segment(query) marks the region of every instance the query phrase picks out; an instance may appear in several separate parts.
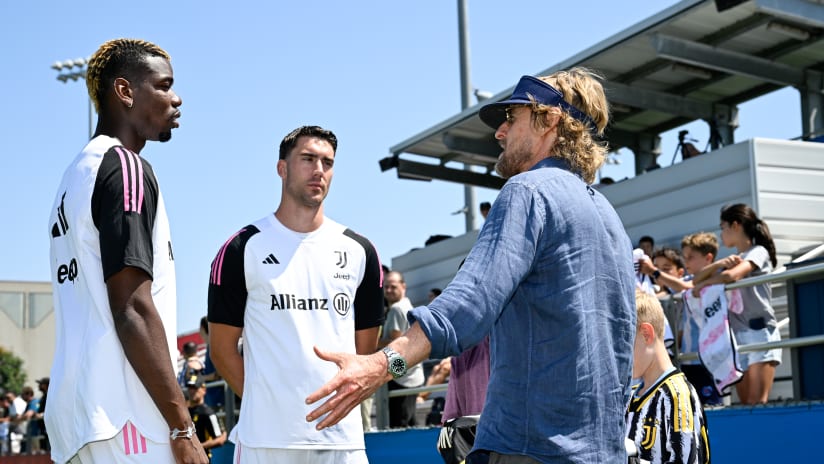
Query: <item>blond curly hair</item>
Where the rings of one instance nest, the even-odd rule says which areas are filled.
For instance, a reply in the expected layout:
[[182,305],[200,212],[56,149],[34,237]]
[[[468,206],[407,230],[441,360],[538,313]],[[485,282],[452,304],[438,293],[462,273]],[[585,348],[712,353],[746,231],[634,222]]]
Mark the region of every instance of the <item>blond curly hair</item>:
[[609,121],[609,108],[602,84],[603,77],[593,71],[583,67],[577,67],[538,78],[561,92],[565,101],[587,115],[595,126],[593,127],[573,117],[559,107],[541,104],[533,100],[531,107],[533,114],[533,123],[539,128],[549,126],[550,116],[560,116],[557,128],[557,139],[551,151],[550,155],[566,160],[571,170],[590,185],[595,179],[596,173],[603,164],[608,150],[608,144],[600,139]]

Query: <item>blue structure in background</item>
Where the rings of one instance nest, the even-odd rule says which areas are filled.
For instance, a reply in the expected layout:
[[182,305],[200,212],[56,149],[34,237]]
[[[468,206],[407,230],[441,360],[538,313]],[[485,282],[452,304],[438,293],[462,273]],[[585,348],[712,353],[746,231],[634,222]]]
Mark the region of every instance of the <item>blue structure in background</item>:
[[720,463],[733,463],[738,462],[751,464],[765,463],[821,462],[821,429],[824,424],[824,402],[803,402],[785,406],[762,406],[750,408],[739,407],[707,411],[707,415],[712,461]]

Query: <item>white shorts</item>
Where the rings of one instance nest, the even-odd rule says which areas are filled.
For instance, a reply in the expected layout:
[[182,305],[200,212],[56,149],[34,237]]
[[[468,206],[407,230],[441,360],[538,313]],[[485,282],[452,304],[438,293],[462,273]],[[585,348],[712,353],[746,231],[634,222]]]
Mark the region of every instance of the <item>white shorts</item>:
[[[734,332],[737,346],[759,343],[763,343],[777,341],[781,340],[779,329],[766,327],[766,328],[756,330],[750,329],[742,329]],[[766,351],[739,353],[738,356],[740,367],[745,372],[751,365],[759,363],[773,362],[777,365],[781,363],[782,355],[782,351],[780,348]]]
[[169,443],[160,443],[154,442],[143,436],[131,422],[127,422],[121,431],[114,437],[107,440],[88,443],[82,447],[74,457],[69,460],[69,464],[84,464],[105,463],[128,464],[176,464]]
[[239,443],[235,445],[234,458],[231,464],[369,464],[365,450],[323,450],[289,449],[257,448],[245,447]]

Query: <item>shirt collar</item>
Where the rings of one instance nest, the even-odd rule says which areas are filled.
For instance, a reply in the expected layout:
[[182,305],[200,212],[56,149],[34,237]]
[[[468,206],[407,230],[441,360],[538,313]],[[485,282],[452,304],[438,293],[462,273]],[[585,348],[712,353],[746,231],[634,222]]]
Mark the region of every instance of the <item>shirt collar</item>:
[[543,159],[534,165],[530,170],[530,171],[542,168],[549,168],[553,167],[562,169],[570,171],[570,169],[567,161],[563,159],[558,157],[551,156]]

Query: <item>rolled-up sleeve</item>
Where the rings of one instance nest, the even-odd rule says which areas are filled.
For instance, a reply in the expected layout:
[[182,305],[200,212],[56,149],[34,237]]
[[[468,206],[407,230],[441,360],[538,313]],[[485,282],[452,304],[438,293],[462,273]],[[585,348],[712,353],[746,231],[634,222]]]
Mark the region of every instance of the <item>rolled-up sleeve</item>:
[[519,285],[532,268],[546,221],[546,199],[529,186],[510,181],[502,189],[489,214],[476,242],[456,276],[439,297],[426,306],[414,308],[408,316],[411,323],[418,322],[432,345],[431,356],[437,358],[458,354],[480,342],[490,330]]

